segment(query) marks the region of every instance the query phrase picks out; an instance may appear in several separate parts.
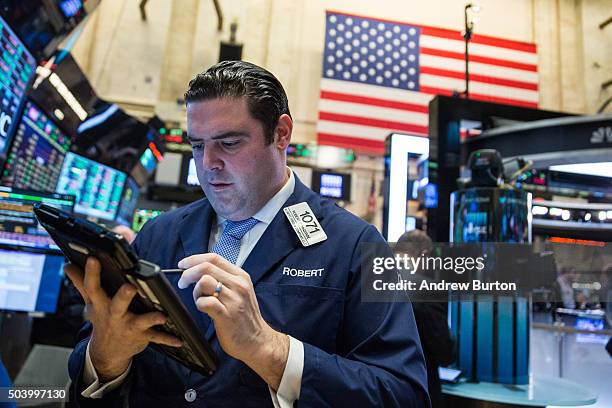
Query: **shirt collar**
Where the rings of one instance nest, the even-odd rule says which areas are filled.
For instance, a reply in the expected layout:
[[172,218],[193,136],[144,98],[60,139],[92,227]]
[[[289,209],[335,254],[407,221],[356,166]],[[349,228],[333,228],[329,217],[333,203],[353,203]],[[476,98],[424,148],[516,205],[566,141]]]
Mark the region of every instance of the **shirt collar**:
[[[293,172],[287,167],[287,171],[289,174],[289,179],[281,189],[257,212],[252,217],[259,221],[266,224],[270,224],[278,212],[293,193],[295,188],[295,178]],[[224,217],[217,215],[216,225],[219,226],[227,221]]]

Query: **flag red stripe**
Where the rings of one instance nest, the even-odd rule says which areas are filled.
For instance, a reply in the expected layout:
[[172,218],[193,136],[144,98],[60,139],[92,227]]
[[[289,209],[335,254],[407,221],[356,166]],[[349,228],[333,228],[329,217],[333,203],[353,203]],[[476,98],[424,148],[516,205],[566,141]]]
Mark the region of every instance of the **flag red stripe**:
[[[528,64],[488,57],[485,57],[477,55],[470,55],[468,59],[472,62],[478,62],[487,64],[528,71],[537,72],[537,66],[532,64]],[[454,52],[424,47],[420,47],[420,53],[430,55],[463,60],[465,59],[465,54],[458,52]]]
[[346,123],[383,128],[414,133],[428,134],[428,127],[424,126],[407,123],[376,119],[327,112],[319,112],[319,120],[325,120]]
[[384,154],[384,141],[365,139],[348,136],[335,135],[326,133],[318,133],[317,143],[321,144],[353,149],[353,150],[371,153]]
[[328,91],[320,91],[320,99],[326,99],[345,102],[377,106],[421,113],[428,113],[428,105],[420,105],[395,101],[369,97],[341,93]]
[[[535,44],[526,43],[522,42],[475,34],[470,41],[471,43],[475,43],[497,47],[501,47],[536,54],[536,48]],[[459,31],[428,26],[421,26],[421,34],[463,41],[463,37]]]
[[[486,101],[503,104],[508,104],[512,105],[525,107],[530,108],[538,108],[538,102],[530,102],[507,98],[497,97],[494,96],[477,94],[470,92],[470,98],[477,100]],[[442,95],[451,96],[453,92],[452,90],[437,88],[420,86],[420,92],[429,93],[435,95]]]
[[[431,35],[448,38],[458,39],[462,40],[463,38],[459,31],[420,25],[407,22],[388,19],[376,18],[361,15],[345,13],[332,10],[327,10],[328,13],[361,18],[383,22],[405,25],[411,25],[422,28],[421,29],[422,34]],[[490,45],[535,53],[537,52],[535,44],[520,41],[503,39],[495,37],[475,34],[471,41],[483,44]]]
[[[537,91],[538,89],[538,85],[534,83],[530,83],[521,81],[511,80],[471,73],[469,76],[470,81],[474,81],[497,85],[499,85]],[[429,74],[446,77],[462,79],[465,79],[465,73],[461,72],[453,71],[430,67],[422,66],[420,69],[421,73]]]

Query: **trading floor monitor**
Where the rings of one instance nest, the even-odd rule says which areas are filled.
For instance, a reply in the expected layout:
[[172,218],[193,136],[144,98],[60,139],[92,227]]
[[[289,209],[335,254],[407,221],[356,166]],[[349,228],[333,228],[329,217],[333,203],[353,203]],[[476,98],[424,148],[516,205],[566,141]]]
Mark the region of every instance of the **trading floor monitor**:
[[53,193],[48,193],[30,190],[22,190],[4,186],[0,186],[0,245],[49,253],[59,253],[59,249],[49,236],[45,229],[40,226],[32,211],[33,205],[37,203],[42,203],[53,206],[64,211],[72,212],[75,202],[75,196]]
[[33,253],[4,249],[0,249],[0,310],[9,311],[38,312],[55,313],[62,284],[64,259],[63,255],[56,255]]
[[0,62],[0,69],[2,76],[0,82],[0,166],[4,158],[16,125],[19,120],[19,113],[25,99],[25,95],[36,69],[36,60],[1,16],[0,18],[0,51],[2,58]]
[[124,172],[102,164],[88,158],[69,152],[66,156],[60,175],[56,191],[61,194],[72,194],[76,196],[75,212],[86,216],[110,221],[114,220],[117,214],[127,176]]
[[51,192],[55,190],[65,156],[70,147],[71,141],[70,137],[61,129],[36,105],[32,101],[28,101],[26,105],[10,149],[2,175],[0,184],[17,188]]

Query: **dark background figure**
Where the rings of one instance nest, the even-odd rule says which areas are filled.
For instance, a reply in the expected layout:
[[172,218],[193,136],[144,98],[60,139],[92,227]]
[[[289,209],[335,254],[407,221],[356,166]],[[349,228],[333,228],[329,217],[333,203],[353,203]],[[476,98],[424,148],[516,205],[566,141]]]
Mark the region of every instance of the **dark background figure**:
[[[445,407],[438,370],[439,366],[447,366],[455,360],[455,343],[451,335],[448,325],[448,300],[432,301],[428,296],[428,300],[411,299],[418,330],[426,361],[428,382],[428,387],[433,408],[440,408]],[[426,233],[420,230],[413,230],[405,233],[399,238],[395,249],[396,253],[406,254],[410,257],[427,256],[432,250],[432,241]],[[428,277],[430,281],[432,277]]]

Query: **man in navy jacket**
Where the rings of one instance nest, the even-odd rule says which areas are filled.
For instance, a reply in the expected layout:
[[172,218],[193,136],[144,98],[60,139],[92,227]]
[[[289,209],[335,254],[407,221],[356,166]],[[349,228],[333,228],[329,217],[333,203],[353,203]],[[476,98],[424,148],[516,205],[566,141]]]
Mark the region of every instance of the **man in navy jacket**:
[[[141,258],[158,264],[162,269],[183,268],[183,274],[167,274],[201,331],[220,357],[219,369],[210,377],[201,376],[148,346],[150,341],[178,347],[180,340],[152,329],[166,318],[157,312],[137,316],[126,310],[136,290],[126,283],[111,300],[99,286],[100,263],[90,258],[85,273],[70,265],[66,270],[88,305],[91,323],[86,326],[70,360],[72,400],[83,406],[143,406],[254,407],[267,406],[342,407],[429,407],[425,365],[411,306],[406,302],[361,302],[361,244],[385,242],[375,228],[312,192],[286,167],[286,151],[293,127],[286,96],[279,81],[269,72],[248,62],[220,62],[192,80],[186,96],[189,136],[200,182],[207,198],[158,217],[144,226],[133,245]],[[299,216],[308,225],[292,220],[289,213]]]

